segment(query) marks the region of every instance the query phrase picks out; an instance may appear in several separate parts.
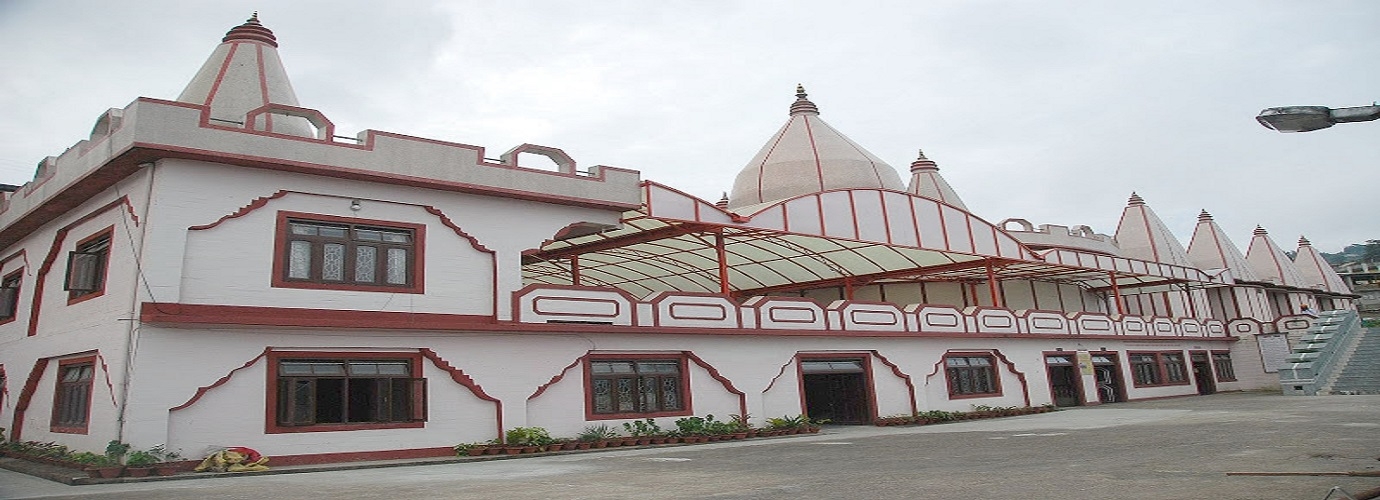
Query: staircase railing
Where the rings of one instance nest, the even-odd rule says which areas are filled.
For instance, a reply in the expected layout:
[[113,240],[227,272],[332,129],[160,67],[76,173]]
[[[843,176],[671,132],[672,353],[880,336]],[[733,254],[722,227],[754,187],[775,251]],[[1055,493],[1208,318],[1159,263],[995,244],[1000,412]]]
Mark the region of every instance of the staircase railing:
[[1336,310],[1320,313],[1293,351],[1285,360],[1286,364],[1278,373],[1283,393],[1287,395],[1317,395],[1319,389],[1337,369],[1345,347],[1350,344],[1350,339],[1361,329],[1358,314],[1350,310]]

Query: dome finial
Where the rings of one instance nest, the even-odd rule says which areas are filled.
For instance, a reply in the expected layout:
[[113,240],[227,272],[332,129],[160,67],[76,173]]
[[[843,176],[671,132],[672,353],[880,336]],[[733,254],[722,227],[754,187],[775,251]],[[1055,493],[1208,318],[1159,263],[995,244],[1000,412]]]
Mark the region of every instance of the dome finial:
[[1198,218],[1199,222],[1213,221],[1213,217],[1205,209],[1201,209]]
[[1263,236],[1268,234],[1268,232],[1261,226],[1257,225],[1253,232],[1253,235],[1258,236]]
[[721,198],[715,205],[717,207],[721,209],[725,209],[726,210],[729,204],[729,200],[728,193],[724,192]]
[[1128,201],[1128,205],[1145,205],[1144,200],[1135,192],[1133,192],[1130,197]]
[[819,115],[819,110],[815,104],[808,100],[808,96],[802,84],[797,84],[796,93],[797,100],[790,106],[790,115],[805,114],[812,114]]
[[257,11],[254,11],[250,18],[243,23],[243,24],[229,30],[222,40],[222,43],[236,41],[251,41],[264,43],[274,48],[278,47],[275,36],[272,31],[262,25],[257,16]]
[[923,150],[919,150],[917,159],[910,165],[910,171],[915,172],[924,169],[938,170],[937,163],[927,158],[923,152]]
[[1310,242],[1305,236],[1301,235],[1298,241],[1298,245],[1301,246],[1311,246]]

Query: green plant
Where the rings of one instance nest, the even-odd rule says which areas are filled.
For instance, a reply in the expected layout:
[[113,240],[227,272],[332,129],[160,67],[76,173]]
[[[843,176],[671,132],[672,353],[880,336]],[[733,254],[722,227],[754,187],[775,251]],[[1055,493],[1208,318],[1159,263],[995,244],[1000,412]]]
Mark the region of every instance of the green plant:
[[583,442],[592,442],[614,438],[619,435],[615,430],[606,424],[595,425],[587,426],[582,432],[577,435],[576,440]]
[[147,451],[143,450],[131,452],[126,459],[126,465],[132,467],[148,467],[160,461],[159,458]]
[[704,435],[708,433],[706,427],[706,419],[699,417],[693,416],[677,419],[675,423],[677,427],[676,434],[679,436],[689,436]]
[[731,424],[736,432],[745,432],[753,429],[753,424],[750,422],[751,416],[750,414],[735,414],[730,416],[731,418]]
[[156,458],[158,462],[169,462],[179,460],[182,458],[179,453],[167,450],[165,444],[160,444],[146,451]]
[[625,430],[630,436],[637,437],[657,436],[664,435],[664,431],[659,426],[651,417],[646,419],[623,423],[622,425]]
[[68,461],[80,464],[88,465],[92,465],[101,460],[104,456],[89,452],[80,452],[70,455],[67,459]]
[[516,427],[509,430],[505,433],[506,442],[512,446],[543,446],[551,444],[555,441],[549,434],[547,430],[541,427]]
[[772,430],[779,430],[794,429],[804,427],[808,425],[809,421],[808,417],[801,415],[791,416],[787,415],[782,417],[768,418],[767,420],[768,428]]
[[461,444],[454,445],[453,448],[457,455],[463,456],[468,454],[470,450],[478,448],[484,448],[490,445],[489,444],[483,443],[459,443]]
[[118,463],[129,451],[132,445],[116,440],[112,440],[108,442],[105,452],[105,455]]

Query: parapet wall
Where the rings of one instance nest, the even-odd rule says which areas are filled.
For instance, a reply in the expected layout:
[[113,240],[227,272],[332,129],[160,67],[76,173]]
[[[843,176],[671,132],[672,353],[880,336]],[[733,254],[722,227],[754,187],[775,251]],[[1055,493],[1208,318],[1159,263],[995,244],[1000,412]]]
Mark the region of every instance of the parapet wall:
[[668,328],[840,332],[851,332],[868,335],[943,334],[994,334],[1056,336],[1072,335],[1097,336],[1231,338],[1229,331],[1250,334],[1273,328],[1272,324],[1236,319],[1231,324],[1215,319],[1148,317],[1036,310],[1014,310],[986,307],[959,308],[947,305],[917,304],[902,306],[887,303],[839,300],[824,306],[808,298],[786,297],[753,297],[739,304],[721,295],[661,292],[639,299],[622,290],[612,288],[533,285],[514,292],[514,320],[523,323],[571,323]]

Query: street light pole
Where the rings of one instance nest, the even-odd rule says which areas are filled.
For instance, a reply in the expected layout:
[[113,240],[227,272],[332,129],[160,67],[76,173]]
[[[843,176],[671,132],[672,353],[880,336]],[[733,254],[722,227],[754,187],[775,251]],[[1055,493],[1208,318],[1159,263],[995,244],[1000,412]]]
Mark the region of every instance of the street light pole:
[[1297,106],[1266,108],[1255,119],[1264,127],[1281,132],[1306,132],[1327,128],[1337,123],[1359,122],[1380,119],[1380,105],[1353,107],[1335,109],[1322,106]]

